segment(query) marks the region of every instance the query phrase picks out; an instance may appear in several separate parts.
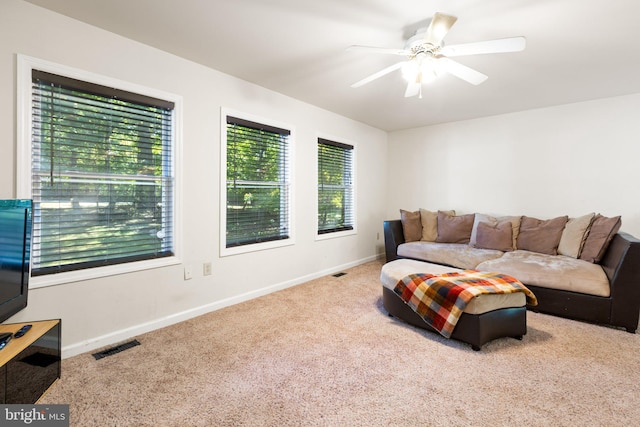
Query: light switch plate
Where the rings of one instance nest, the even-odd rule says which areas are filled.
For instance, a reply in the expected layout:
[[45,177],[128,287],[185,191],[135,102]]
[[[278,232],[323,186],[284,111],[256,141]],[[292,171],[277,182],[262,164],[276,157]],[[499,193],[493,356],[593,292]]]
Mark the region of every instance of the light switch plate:
[[191,265],[185,265],[184,268],[184,280],[188,280],[192,279],[193,275],[193,270]]

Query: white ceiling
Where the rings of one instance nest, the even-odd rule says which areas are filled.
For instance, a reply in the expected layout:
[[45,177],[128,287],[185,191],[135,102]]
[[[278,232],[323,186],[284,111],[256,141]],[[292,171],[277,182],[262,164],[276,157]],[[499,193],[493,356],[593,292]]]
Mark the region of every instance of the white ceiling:
[[[26,0],[32,3],[119,34],[378,128],[390,131],[594,99],[640,92],[640,3],[636,0],[216,0]],[[457,16],[458,20],[444,40],[448,45],[524,35],[528,45],[524,52],[462,57],[456,60],[489,76],[487,81],[476,87],[447,74],[424,88],[423,98],[404,98],[405,84],[398,70],[356,90],[350,84],[400,60],[395,56],[346,51],[347,46],[358,44],[402,49],[406,38],[437,11]]]

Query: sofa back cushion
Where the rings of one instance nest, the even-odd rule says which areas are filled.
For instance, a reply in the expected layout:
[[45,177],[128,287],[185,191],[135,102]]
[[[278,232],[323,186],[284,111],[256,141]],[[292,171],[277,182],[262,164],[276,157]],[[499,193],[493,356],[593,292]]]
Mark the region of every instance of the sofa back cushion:
[[610,243],[614,236],[619,230],[621,226],[621,217],[619,216],[609,218],[598,214],[594,219],[588,234],[583,248],[579,258],[594,263],[599,263],[602,259]]
[[400,209],[401,223],[402,225],[405,242],[420,241],[422,234],[422,228],[419,211],[412,212]]
[[501,221],[494,224],[483,222],[478,223],[476,231],[476,243],[475,247],[485,249],[491,249],[505,252],[513,250],[512,232],[512,223],[509,221]]
[[439,243],[469,243],[474,220],[474,214],[455,216],[439,210],[438,215],[438,221],[437,225],[438,233],[436,240]]
[[557,255],[557,249],[565,226],[568,220],[568,216],[563,216],[547,220],[542,220],[530,217],[523,216],[521,220],[520,229],[517,241],[517,249],[551,255]]
[[[428,242],[435,242],[437,238],[438,232],[437,226],[438,220],[438,211],[431,211],[424,209],[420,208],[420,215],[422,226],[422,236],[420,240]],[[455,210],[449,210],[447,211],[442,211],[449,215],[455,215]]]
[[562,234],[558,248],[558,254],[568,256],[575,258],[578,258],[585,243],[588,232],[595,217],[595,213],[591,213],[577,218],[573,218],[569,219]]

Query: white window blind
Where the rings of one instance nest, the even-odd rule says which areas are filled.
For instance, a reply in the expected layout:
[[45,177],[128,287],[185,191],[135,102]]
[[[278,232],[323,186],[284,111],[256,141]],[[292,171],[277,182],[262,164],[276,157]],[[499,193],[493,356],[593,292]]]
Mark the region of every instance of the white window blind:
[[173,255],[173,209],[174,185],[172,125],[173,103],[40,71],[32,70],[32,197],[34,202],[33,275],[40,275],[150,259]]
[[353,146],[319,138],[318,143],[318,234],[323,234],[340,231],[353,230],[354,221],[353,202]]
[[266,125],[227,115],[226,180],[226,248],[289,238],[289,191],[290,187],[289,176],[289,130]]

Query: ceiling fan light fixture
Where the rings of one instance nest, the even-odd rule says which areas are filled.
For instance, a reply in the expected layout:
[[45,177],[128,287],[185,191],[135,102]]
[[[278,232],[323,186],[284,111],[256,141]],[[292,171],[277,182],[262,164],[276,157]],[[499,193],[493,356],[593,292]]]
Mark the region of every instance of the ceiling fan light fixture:
[[442,73],[442,68],[435,57],[420,54],[415,58],[404,63],[401,68],[403,77],[407,82],[414,83],[428,83],[433,81]]
[[415,82],[419,72],[420,68],[415,60],[411,60],[402,64],[401,70],[403,78],[408,82]]

